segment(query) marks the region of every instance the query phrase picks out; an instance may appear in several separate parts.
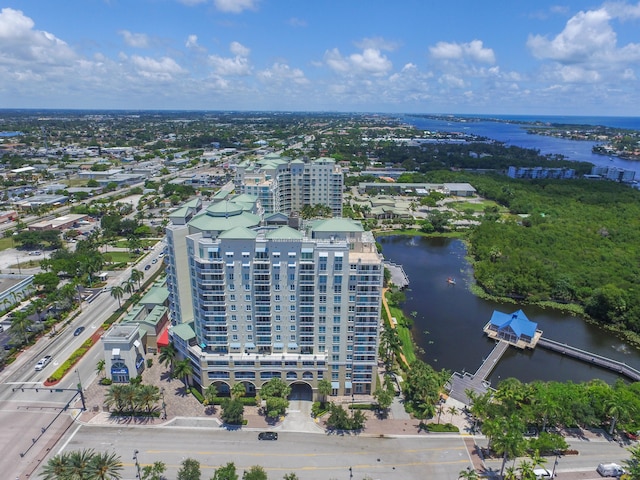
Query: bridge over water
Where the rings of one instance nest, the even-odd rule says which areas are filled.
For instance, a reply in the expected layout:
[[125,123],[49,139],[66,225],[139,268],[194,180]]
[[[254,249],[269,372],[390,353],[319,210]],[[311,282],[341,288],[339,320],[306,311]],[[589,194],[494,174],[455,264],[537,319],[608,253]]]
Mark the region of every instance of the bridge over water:
[[[450,397],[468,405],[469,399],[465,390],[471,390],[478,394],[484,394],[492,388],[487,379],[503,355],[511,344],[503,340],[498,340],[494,348],[474,374],[455,372],[445,386],[448,390]],[[640,381],[640,371],[622,362],[598,355],[567,344],[540,337],[536,345],[563,355],[615,372],[633,381]]]

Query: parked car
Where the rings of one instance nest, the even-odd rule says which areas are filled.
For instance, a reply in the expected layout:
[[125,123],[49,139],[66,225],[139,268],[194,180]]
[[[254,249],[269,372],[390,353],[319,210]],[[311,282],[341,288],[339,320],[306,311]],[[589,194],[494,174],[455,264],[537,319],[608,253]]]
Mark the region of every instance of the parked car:
[[547,469],[541,468],[535,468],[533,472],[535,476],[535,479],[538,480],[550,479],[552,478],[552,474]]
[[35,367],[36,372],[37,371],[41,371],[44,367],[50,363],[51,359],[51,355],[48,355],[39,360]]
[[601,463],[597,466],[596,470],[601,476],[606,477],[618,477],[625,473],[621,466],[614,463]]
[[85,329],[85,327],[83,326],[79,326],[81,327],[76,328],[73,334],[75,336],[79,336]]
[[144,269],[145,270],[149,270],[151,267],[151,265],[146,265]]
[[258,436],[259,441],[260,440],[277,440],[279,435],[275,432],[260,432]]

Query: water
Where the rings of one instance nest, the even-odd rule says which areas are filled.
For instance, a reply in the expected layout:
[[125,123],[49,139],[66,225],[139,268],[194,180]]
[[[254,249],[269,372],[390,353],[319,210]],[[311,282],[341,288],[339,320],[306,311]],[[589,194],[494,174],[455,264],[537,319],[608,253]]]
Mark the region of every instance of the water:
[[[406,116],[400,120],[422,130],[449,132],[464,132],[497,140],[509,145],[538,150],[543,154],[561,154],[569,160],[589,162],[595,165],[604,166],[614,166],[636,172],[636,179],[640,179],[640,161],[625,160],[615,157],[609,157],[592,153],[592,147],[600,142],[578,141],[539,135],[527,134],[525,125],[492,121],[449,122],[445,120]],[[550,117],[496,116],[502,120],[525,121],[537,121],[555,123],[583,125],[588,124],[640,130],[640,118],[636,117]]]
[[[640,370],[640,352],[614,336],[574,316],[547,309],[508,303],[503,304],[478,298],[469,291],[469,285],[473,282],[472,269],[465,259],[466,250],[462,241],[442,238],[429,239],[420,237],[390,236],[376,239],[382,246],[385,259],[403,265],[410,281],[403,310],[408,317],[414,316],[413,339],[424,352],[421,359],[435,368],[474,373],[495,344],[483,334],[482,328],[489,320],[494,310],[510,313],[521,308],[530,320],[536,322],[546,337],[624,362]],[[521,351],[511,347],[500,361],[490,378],[494,387],[500,379],[512,377],[528,382],[533,380],[582,382],[597,378],[612,384],[619,377],[613,373],[539,348],[532,351]],[[457,285],[448,285],[447,277],[455,277]]]

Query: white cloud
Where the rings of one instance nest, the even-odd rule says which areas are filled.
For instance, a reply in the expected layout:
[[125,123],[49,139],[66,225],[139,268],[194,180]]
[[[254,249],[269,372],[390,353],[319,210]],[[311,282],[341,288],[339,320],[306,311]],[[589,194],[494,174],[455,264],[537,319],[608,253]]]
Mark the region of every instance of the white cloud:
[[223,77],[226,76],[245,76],[251,74],[252,68],[247,57],[251,50],[238,42],[235,41],[230,44],[230,51],[236,56],[232,57],[224,57],[217,55],[210,55],[208,59],[210,64],[212,67],[215,74]]
[[289,19],[287,23],[291,26],[294,27],[306,27],[308,23],[304,20],[296,17],[293,17]]
[[237,56],[243,57],[247,57],[250,53],[250,49],[248,48],[236,41],[235,41],[230,44],[230,49],[231,53]]
[[265,83],[270,83],[281,84],[287,80],[299,85],[305,85],[309,83],[309,81],[302,70],[297,68],[292,68],[288,65],[283,63],[274,63],[271,68],[258,72],[258,78]]
[[185,47],[191,49],[197,49],[201,48],[198,43],[198,39],[197,35],[193,34],[189,35],[186,42],[185,43]]
[[587,62],[606,53],[612,53],[616,44],[616,35],[609,24],[611,17],[604,8],[596,11],[580,12],[568,21],[563,31],[550,40],[546,36],[536,35],[531,35],[526,43],[535,57],[541,59],[549,59],[557,61],[563,64],[571,64]]
[[130,59],[132,65],[134,66],[138,73],[146,77],[161,80],[169,80],[173,78],[177,75],[181,75],[185,72],[176,61],[168,57],[163,57],[159,60],[154,58],[135,55],[132,55]]
[[147,48],[149,45],[149,39],[146,34],[138,33],[132,33],[126,30],[122,30],[118,32],[123,38],[123,39],[128,46],[136,48]]
[[225,12],[234,13],[240,13],[246,10],[256,10],[257,6],[258,0],[214,0],[214,4],[218,10]]
[[31,70],[37,70],[42,66],[48,68],[53,64],[60,66],[65,65],[71,65],[77,58],[76,54],[65,42],[48,32],[34,29],[34,23],[32,19],[24,15],[22,11],[4,7],[0,12],[0,65],[21,65],[26,66]]
[[365,48],[362,53],[355,53],[347,57],[343,57],[337,48],[325,52],[324,61],[333,71],[344,74],[370,74],[375,76],[386,74],[392,67],[391,61],[378,50],[373,48]]
[[434,46],[429,48],[430,53],[433,58],[439,60],[470,60],[477,63],[481,63],[492,64],[496,62],[494,51],[489,48],[484,48],[482,40],[474,40],[468,43],[439,42]]
[[364,50],[367,49],[374,49],[388,51],[395,51],[398,47],[398,43],[386,40],[381,37],[374,37],[370,38],[365,38],[360,41],[355,43],[356,46]]

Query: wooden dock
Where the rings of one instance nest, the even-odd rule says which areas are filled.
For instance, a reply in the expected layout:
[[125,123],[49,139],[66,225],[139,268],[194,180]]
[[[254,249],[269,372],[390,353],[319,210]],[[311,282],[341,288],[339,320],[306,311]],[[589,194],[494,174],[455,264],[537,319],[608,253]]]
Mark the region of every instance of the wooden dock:
[[469,404],[469,399],[466,393],[467,389],[473,391],[478,395],[482,395],[491,389],[491,386],[487,379],[509,346],[508,342],[501,340],[500,339],[490,353],[483,361],[481,365],[474,374],[455,372],[450,378],[446,386],[450,397],[465,404]]

